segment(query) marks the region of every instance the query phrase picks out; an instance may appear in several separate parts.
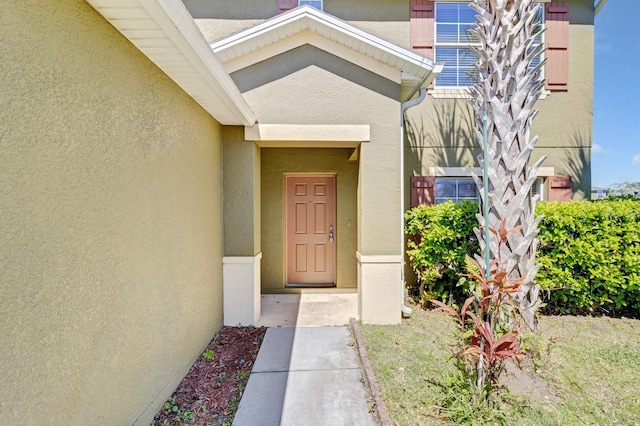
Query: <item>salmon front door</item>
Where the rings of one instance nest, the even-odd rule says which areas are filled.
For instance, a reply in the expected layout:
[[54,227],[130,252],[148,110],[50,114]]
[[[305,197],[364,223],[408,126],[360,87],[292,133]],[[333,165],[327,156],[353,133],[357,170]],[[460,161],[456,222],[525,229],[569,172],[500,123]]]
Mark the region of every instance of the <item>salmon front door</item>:
[[292,286],[335,286],[336,226],[335,222],[336,210],[336,188],[334,175],[286,175],[286,216],[285,220],[286,238],[286,284]]

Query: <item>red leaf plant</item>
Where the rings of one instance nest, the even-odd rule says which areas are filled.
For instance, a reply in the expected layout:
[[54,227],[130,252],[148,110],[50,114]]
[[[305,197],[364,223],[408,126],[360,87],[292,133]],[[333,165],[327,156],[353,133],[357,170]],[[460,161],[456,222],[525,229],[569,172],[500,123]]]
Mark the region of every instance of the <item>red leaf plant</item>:
[[[517,338],[519,331],[519,325],[516,318],[519,309],[513,300],[513,295],[517,293],[522,279],[510,279],[506,270],[506,261],[500,258],[494,259],[489,266],[489,274],[487,274],[485,266],[475,259],[467,257],[467,276],[476,282],[475,291],[465,302],[459,311],[437,300],[430,300],[431,303],[456,319],[463,333],[470,327],[472,332],[460,354],[471,359],[479,376],[477,382],[480,391],[489,391],[498,384],[499,377],[503,370],[505,360],[511,359],[518,363],[523,356],[520,352],[520,344]],[[497,236],[498,254],[510,233],[518,232],[520,227],[509,230],[505,230],[505,222],[503,221],[499,230],[489,229]],[[477,368],[480,363],[481,368]]]

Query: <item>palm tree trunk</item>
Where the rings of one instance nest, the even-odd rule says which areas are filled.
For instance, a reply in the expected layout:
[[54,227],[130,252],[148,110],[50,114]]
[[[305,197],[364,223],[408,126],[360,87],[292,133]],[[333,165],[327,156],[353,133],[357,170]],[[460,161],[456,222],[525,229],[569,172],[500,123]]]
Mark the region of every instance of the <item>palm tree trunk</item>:
[[[499,254],[495,235],[491,235],[489,246],[492,259],[500,258],[506,261],[506,270],[512,279],[523,278],[519,292],[514,298],[527,325],[533,330],[537,325],[535,313],[540,304],[539,287],[533,280],[540,266],[535,264],[535,253],[538,245],[537,230],[541,217],[535,217],[535,205],[539,197],[531,197],[531,189],[536,179],[537,170],[544,158],[529,167],[529,160],[538,136],[530,138],[531,124],[537,113],[533,108],[541,93],[544,85],[541,75],[542,63],[532,65],[543,50],[543,46],[535,40],[540,27],[538,18],[540,5],[532,0],[475,0],[470,5],[478,14],[477,21],[472,33],[481,44],[475,50],[478,56],[476,84],[470,88],[472,105],[476,113],[476,138],[483,147],[482,116],[486,110],[488,122],[488,145],[478,158],[482,165],[486,155],[489,170],[486,182],[480,177],[474,176],[481,195],[484,200],[484,185],[487,185],[489,197],[489,226],[499,230],[501,221],[506,220],[506,229],[514,229],[521,225],[520,231],[509,235],[508,241]],[[483,263],[486,246],[480,230],[476,228],[476,234],[480,242],[482,258],[477,259]],[[485,226],[482,203],[478,220],[481,228]]]

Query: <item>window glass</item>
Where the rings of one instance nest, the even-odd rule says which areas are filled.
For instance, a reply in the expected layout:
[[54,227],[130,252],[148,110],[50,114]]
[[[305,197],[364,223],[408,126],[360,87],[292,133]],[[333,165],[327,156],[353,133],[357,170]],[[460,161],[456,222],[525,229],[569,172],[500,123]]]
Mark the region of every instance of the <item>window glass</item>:
[[478,193],[475,181],[471,178],[436,178],[435,195],[435,201],[437,205],[451,199],[454,203],[459,203],[463,200],[468,200],[474,202],[478,202]]
[[531,195],[532,197],[539,194],[540,196],[540,200],[544,200],[545,193],[544,195],[545,179],[542,177],[538,177],[532,186],[531,191]]
[[465,3],[459,3],[437,3],[435,13],[436,30],[435,39],[435,61],[445,63],[443,71],[436,79],[436,86],[453,87],[466,87],[473,84],[474,65],[477,59],[476,55],[468,47],[480,44],[469,32],[475,21],[475,12]]
[[[435,61],[444,63],[444,69],[436,78],[436,87],[461,88],[471,86],[474,82],[474,76],[478,74],[474,66],[477,61],[477,55],[471,50],[471,46],[480,46],[479,40],[468,32],[476,22],[475,11],[469,7],[468,2],[437,2],[435,10]],[[534,33],[538,34],[534,47],[543,43],[543,15],[541,6],[534,22]],[[542,55],[538,55],[531,65],[532,69],[542,61]]]
[[456,190],[456,181],[452,179],[436,179],[436,188],[435,192],[436,194],[436,198],[443,198],[448,199],[455,198]]
[[321,10],[323,9],[322,4],[322,0],[299,0],[298,5],[300,6],[305,5],[309,5],[317,9]]
[[472,198],[477,198],[477,187],[474,181],[470,179],[468,180],[464,180],[460,179],[458,183],[458,197],[467,199]]
[[[539,7],[538,13],[534,19],[533,33],[536,34],[535,41],[533,48],[535,48],[540,45],[544,43],[544,31],[543,33],[544,25],[544,7]],[[543,59],[543,53],[536,56],[531,65],[531,68],[533,68],[539,64]],[[544,78],[543,74],[540,78]]]

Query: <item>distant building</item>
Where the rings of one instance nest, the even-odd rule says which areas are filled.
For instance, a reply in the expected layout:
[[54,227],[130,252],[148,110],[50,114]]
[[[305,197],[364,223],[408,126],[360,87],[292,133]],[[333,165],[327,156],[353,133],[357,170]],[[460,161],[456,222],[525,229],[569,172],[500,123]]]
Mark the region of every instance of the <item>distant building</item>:
[[591,186],[591,198],[592,200],[601,199],[607,198],[609,195],[609,190],[607,189],[595,186]]

